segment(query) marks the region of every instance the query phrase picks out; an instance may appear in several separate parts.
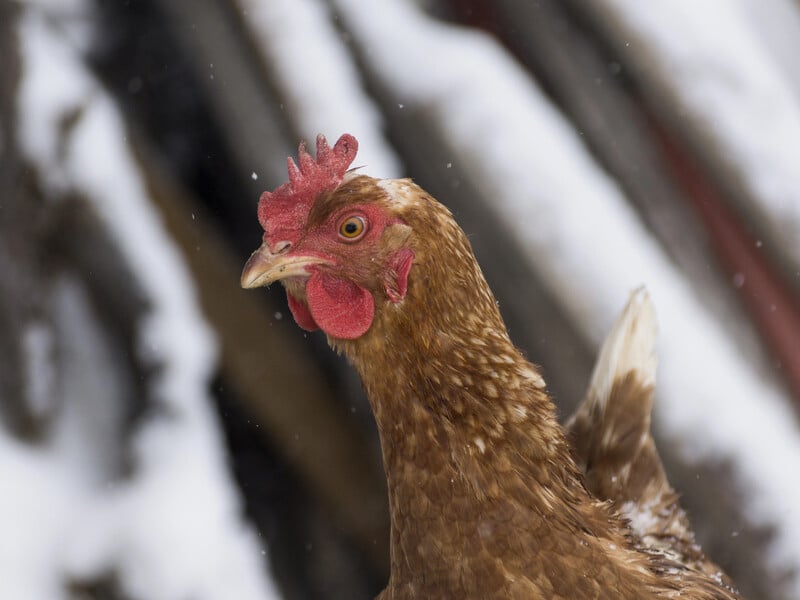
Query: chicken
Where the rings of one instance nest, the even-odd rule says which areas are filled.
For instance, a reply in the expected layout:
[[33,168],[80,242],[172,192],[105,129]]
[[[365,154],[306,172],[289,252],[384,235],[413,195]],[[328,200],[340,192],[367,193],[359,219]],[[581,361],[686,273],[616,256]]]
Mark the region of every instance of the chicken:
[[715,579],[663,552],[650,550],[611,506],[588,493],[538,369],[526,360],[511,342],[496,303],[465,236],[449,211],[409,180],[379,180],[347,170],[358,148],[353,136],[342,136],[332,149],[318,138],[316,162],[300,147],[299,168],[289,159],[289,182],[261,197],[257,213],[265,232],[262,245],[249,259],[242,274],[242,287],[253,288],[280,280],[287,291],[291,312],[302,329],[324,331],[331,346],[346,355],[360,375],[377,421],[388,485],[391,522],[391,575],[380,600],[403,600],[415,598],[502,599],[735,598],[735,594]]

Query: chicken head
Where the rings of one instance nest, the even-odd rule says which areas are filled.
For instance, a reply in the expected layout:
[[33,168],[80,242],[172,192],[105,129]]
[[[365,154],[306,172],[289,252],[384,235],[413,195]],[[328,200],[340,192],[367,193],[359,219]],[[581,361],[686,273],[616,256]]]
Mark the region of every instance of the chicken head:
[[251,255],[243,270],[241,282],[244,288],[260,287],[280,280],[287,291],[290,310],[298,326],[310,331],[321,329],[332,338],[357,339],[369,329],[373,321],[377,304],[399,303],[405,296],[415,253],[406,245],[411,230],[394,211],[388,195],[378,180],[346,170],[355,156],[357,142],[352,136],[343,135],[331,150],[322,136],[317,138],[317,160],[312,159],[301,144],[299,152],[299,169],[290,157],[288,165],[290,181],[273,192],[265,192],[260,199],[258,213],[264,233],[262,246]]

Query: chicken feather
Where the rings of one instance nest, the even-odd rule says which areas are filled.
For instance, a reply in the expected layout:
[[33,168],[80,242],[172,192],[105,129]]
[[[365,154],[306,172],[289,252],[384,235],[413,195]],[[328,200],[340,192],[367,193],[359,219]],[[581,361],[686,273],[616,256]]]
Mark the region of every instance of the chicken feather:
[[678,495],[669,483],[651,433],[650,425],[656,378],[656,321],[654,309],[646,291],[642,288],[635,291],[602,345],[585,398],[564,426],[576,462],[584,475],[587,487],[595,497],[612,501],[615,509],[627,520],[633,533],[649,551],[661,553],[689,569],[702,573],[734,593],[733,584],[723,570],[707,557],[697,543],[687,515],[680,505]]

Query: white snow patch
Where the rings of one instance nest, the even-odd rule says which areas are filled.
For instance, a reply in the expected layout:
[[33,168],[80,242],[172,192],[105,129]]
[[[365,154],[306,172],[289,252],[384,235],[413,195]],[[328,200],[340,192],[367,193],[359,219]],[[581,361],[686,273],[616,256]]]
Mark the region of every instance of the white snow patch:
[[52,335],[48,326],[42,322],[34,322],[29,325],[23,333],[21,341],[23,353],[25,360],[25,376],[27,404],[35,415],[42,417],[52,409],[52,391],[54,372],[52,361]]
[[0,475],[5,483],[0,498],[0,524],[3,533],[0,537],[0,596],[4,598],[24,598],[34,600],[57,600],[65,597],[61,585],[62,557],[59,551],[65,539],[69,539],[72,518],[81,505],[84,496],[76,484],[73,470],[58,462],[58,455],[48,449],[40,449],[12,442],[6,435],[0,435]]
[[[718,150],[743,177],[743,181],[751,190],[755,208],[770,226],[775,246],[786,252],[796,266],[800,268],[800,163],[797,150],[800,146],[800,82],[793,88],[786,75],[787,69],[780,62],[785,51],[776,47],[779,37],[759,33],[769,15],[780,15],[779,9],[794,15],[794,33],[800,28],[797,6],[793,10],[780,3],[758,3],[759,21],[743,11],[744,1],[712,0],[697,2],[690,0],[603,0],[601,4],[623,25],[630,39],[631,56],[648,57],[647,73],[679,100],[681,113],[712,137]],[[765,47],[765,37],[772,37],[772,51]],[[797,53],[790,57],[796,70]],[[790,49],[800,48],[795,38]]]
[[[495,198],[497,211],[517,237],[535,269],[590,339],[599,345],[606,329],[632,290],[645,282],[657,309],[661,334],[658,353],[662,363],[656,412],[662,431],[688,459],[729,460],[734,467],[741,492],[747,495],[744,509],[753,522],[776,527],[771,559],[790,568],[800,566],[800,470],[785,469],[785,465],[800,464],[800,435],[788,402],[771,383],[760,378],[737,351],[725,328],[700,304],[689,287],[639,221],[618,188],[594,162],[576,133],[548,102],[522,69],[488,37],[435,23],[401,1],[386,0],[368,10],[360,0],[334,0],[348,25],[383,84],[411,103],[431,111],[463,168],[482,186],[485,198]],[[759,92],[751,100],[764,102],[763,109],[779,112],[764,130],[752,147],[755,157],[742,150],[741,162],[754,168],[773,153],[780,167],[770,168],[770,180],[784,193],[775,204],[788,219],[800,209],[800,202],[791,200],[800,186],[791,184],[800,173],[789,168],[800,142],[788,148],[785,142],[794,134],[774,131],[778,121],[794,132],[794,118],[784,102],[786,93],[776,86],[777,100]],[[651,3],[641,3],[640,12],[652,11]],[[793,582],[800,595],[800,579]],[[770,146],[773,133],[780,138]]]
[[782,70],[785,81],[793,88],[796,99],[800,99],[800,63],[797,59],[800,54],[800,10],[795,0],[770,0],[767,11],[763,0],[737,0],[744,17],[749,26],[758,37],[759,41],[770,55],[776,66]]
[[[92,205],[117,242],[151,305],[139,329],[136,342],[143,357],[159,368],[150,393],[160,408],[143,423],[133,438],[134,475],[110,490],[77,474],[103,472],[73,442],[73,468],[60,470],[56,456],[18,447],[0,435],[1,455],[11,457],[15,482],[30,480],[32,491],[18,496],[4,492],[0,501],[15,503],[12,510],[0,510],[2,540],[14,540],[11,564],[19,568],[8,578],[0,577],[1,598],[59,599],[59,577],[66,573],[88,577],[102,575],[106,569],[115,568],[128,594],[156,600],[241,598],[262,600],[279,596],[263,569],[263,546],[241,518],[242,507],[225,464],[225,452],[207,388],[217,354],[214,339],[197,306],[191,280],[176,247],[164,231],[127,145],[125,128],[110,98],[87,72],[73,48],[38,8],[26,8],[20,22],[20,43],[24,67],[18,100],[20,143],[52,194],[78,190]],[[95,402],[110,390],[104,389],[89,395]],[[114,431],[112,417],[99,432]],[[34,492],[38,501],[25,502]],[[88,437],[99,435],[94,427]],[[19,527],[19,535],[8,535]]]
[[[53,328],[49,334],[53,351],[63,355],[62,368],[51,392],[59,401],[57,417],[51,412],[55,430],[42,446],[17,442],[0,430],[0,476],[4,483],[0,496],[0,598],[66,599],[63,588],[64,566],[64,549],[80,531],[74,528],[76,516],[82,514],[91,494],[101,490],[110,471],[109,463],[119,459],[119,453],[108,447],[106,432],[119,437],[112,423],[121,401],[111,374],[114,369],[113,358],[99,325],[90,315],[80,289],[74,282],[63,281],[56,286],[54,295]],[[101,420],[109,426],[99,432],[95,427]]]
[[285,109],[308,142],[313,142],[318,133],[324,133],[331,145],[342,132],[352,133],[359,141],[358,165],[366,165],[374,177],[399,177],[401,172],[398,157],[386,143],[382,133],[382,118],[379,111],[363,89],[359,74],[344,41],[336,30],[329,7],[319,0],[237,0],[252,31],[254,41],[274,73],[285,99]]
[[644,505],[631,501],[626,501],[620,508],[620,514],[624,517],[629,520],[632,528],[639,536],[643,536],[649,533],[656,532],[663,519],[658,513],[658,504],[655,500],[651,499]]

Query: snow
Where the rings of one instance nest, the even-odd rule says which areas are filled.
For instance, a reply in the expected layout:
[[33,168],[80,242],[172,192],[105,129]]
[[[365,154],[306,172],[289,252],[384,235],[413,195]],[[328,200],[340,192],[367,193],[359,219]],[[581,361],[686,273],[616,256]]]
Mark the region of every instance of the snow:
[[[148,395],[157,407],[132,435],[133,475],[119,482],[108,479],[121,452],[118,409],[126,400],[120,397],[112,358],[90,348],[103,347],[99,325],[75,307],[74,290],[59,295],[72,316],[60,320],[70,351],[63,363],[74,372],[61,392],[64,411],[46,448],[26,447],[0,433],[0,474],[16,483],[0,493],[0,570],[0,598],[52,599],[65,597],[62,577],[98,578],[113,569],[130,597],[159,600],[240,598],[261,600],[279,597],[265,571],[264,546],[241,517],[242,507],[226,465],[224,445],[207,387],[217,358],[215,341],[198,308],[191,281],[179,253],[163,229],[126,142],[125,127],[112,102],[81,63],[69,31],[51,26],[46,9],[26,5],[19,30],[24,67],[18,100],[20,143],[53,198],[75,190],[86,198],[114,238],[150,305],[134,340],[141,358],[155,367]],[[33,339],[30,360],[39,360],[43,344]],[[67,130],[62,125],[70,115],[76,118]],[[86,9],[73,1],[75,11]],[[95,335],[93,343],[81,339]]]
[[284,106],[305,140],[313,141],[318,133],[324,133],[332,144],[341,133],[352,133],[359,141],[360,146],[357,166],[366,165],[375,177],[399,177],[402,172],[397,156],[383,138],[381,113],[362,88],[360,77],[343,40],[332,26],[330,10],[321,0],[236,0],[245,16],[245,23],[251,28],[253,39],[277,80],[279,87],[285,98]]
[[[800,147],[800,97],[797,79],[794,88],[786,77],[787,62],[797,66],[796,52],[789,58],[788,52],[798,49],[796,38],[788,49],[787,36],[791,34],[792,19],[786,19],[783,37],[768,34],[772,41],[766,44],[762,28],[767,14],[780,15],[773,2],[770,10],[764,10],[764,3],[758,3],[759,20],[753,21],[743,1],[713,0],[698,3],[691,0],[657,0],[645,3],[635,0],[603,0],[600,5],[622,24],[631,47],[631,56],[644,61],[646,71],[678,104],[677,111],[710,137],[714,146],[742,178],[752,197],[753,207],[769,225],[776,246],[784,249],[800,272],[800,160],[796,149]],[[798,26],[796,14],[793,25]]]
[[14,486],[4,485],[0,500],[3,534],[0,538],[0,594],[5,598],[57,599],[65,597],[57,576],[60,561],[58,550],[69,529],[70,519],[80,505],[81,495],[75,484],[71,471],[57,462],[57,455],[52,451],[41,452],[31,447],[11,442],[6,436],[0,434],[0,472],[4,481],[14,481]]
[[[753,523],[773,525],[777,535],[770,551],[777,566],[800,567],[800,472],[784,466],[800,463],[800,436],[788,402],[771,383],[760,378],[737,351],[722,325],[702,304],[647,231],[614,182],[596,164],[576,133],[511,58],[486,36],[432,22],[407,3],[387,0],[367,11],[360,0],[335,0],[346,26],[365,53],[368,66],[386,87],[409,107],[428,110],[458,161],[496,204],[495,209],[525,249],[532,266],[591,341],[599,346],[605,331],[623,305],[630,291],[644,283],[651,293],[661,329],[658,351],[661,367],[655,419],[664,435],[688,460],[727,461],[734,465],[746,512]],[[800,169],[792,171],[795,123],[784,91],[768,74],[762,74],[764,87],[745,95],[772,114],[757,141],[744,148],[740,124],[721,124],[736,112],[723,110],[718,133],[740,142],[736,158],[751,167],[773,158],[776,165],[758,182],[787,223],[797,219]],[[741,62],[743,70],[761,65],[752,58]],[[648,2],[639,12],[656,12]],[[710,84],[706,100],[716,97]],[[792,583],[800,596],[800,578]],[[732,82],[728,93],[741,91]],[[736,106],[745,100],[727,97]],[[724,69],[725,79],[735,76]]]
[[793,87],[795,99],[800,99],[800,61],[796,60],[800,52],[800,13],[794,0],[772,0],[769,4],[769,10],[764,10],[763,0],[738,0],[739,7],[746,21],[776,65],[783,73],[786,82]]
[[663,524],[663,518],[658,512],[660,507],[656,499],[649,499],[644,505],[631,501],[627,501],[620,507],[620,513],[629,520],[634,531],[639,532],[640,535],[645,532],[651,532],[658,531],[659,525]]
[[29,325],[23,333],[22,338],[22,348],[25,359],[25,377],[27,404],[36,416],[44,416],[51,408],[52,390],[54,371],[52,364],[52,337],[48,326],[42,322],[36,322]]
[[94,428],[98,421],[113,420],[115,408],[119,406],[113,379],[113,358],[99,326],[89,315],[80,289],[74,281],[60,281],[56,288],[52,331],[48,334],[52,351],[63,355],[64,374],[52,391],[60,399],[59,418],[54,423],[56,429],[44,447],[22,444],[0,433],[0,474],[4,482],[14,482],[4,486],[0,499],[0,526],[4,534],[0,537],[0,598],[56,599],[64,597],[60,575],[63,570],[63,548],[75,534],[72,523],[85,506],[90,492],[105,483],[111,469],[108,463],[118,458],[104,446],[105,439]]

